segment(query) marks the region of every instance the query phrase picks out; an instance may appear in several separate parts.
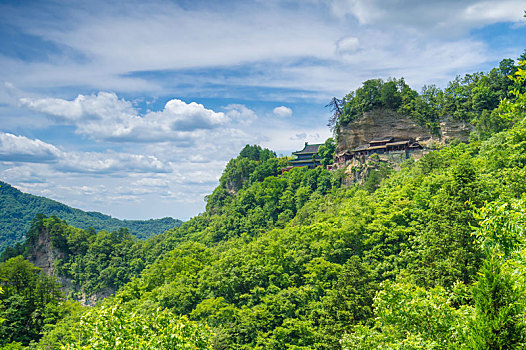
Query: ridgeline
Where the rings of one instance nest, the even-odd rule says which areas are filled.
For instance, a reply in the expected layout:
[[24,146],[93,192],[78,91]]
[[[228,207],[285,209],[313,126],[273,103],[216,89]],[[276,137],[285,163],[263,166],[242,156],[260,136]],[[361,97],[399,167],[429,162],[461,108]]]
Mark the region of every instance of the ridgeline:
[[[416,161],[411,158],[400,164],[398,172],[390,168],[371,172],[362,182],[346,186],[346,170],[298,167],[282,173],[289,160],[258,146],[246,146],[238,157],[229,161],[217,187],[209,197],[206,211],[176,228],[138,243],[123,230],[110,233],[76,229],[55,218],[36,217],[27,236],[28,248],[45,246],[52,253],[47,261],[50,277],[19,256],[0,264],[0,277],[5,293],[1,295],[0,339],[12,349],[31,348],[104,349],[305,349],[523,349],[526,340],[525,305],[526,235],[526,61],[513,66],[512,76],[496,105],[488,93],[487,109],[477,109],[484,98],[465,95],[451,116],[474,126],[468,142],[454,139],[439,145]],[[86,296],[112,285],[116,293],[88,309],[61,297],[55,278],[69,279]],[[350,116],[335,120],[334,127],[343,127],[376,109],[401,107],[360,103],[350,102]],[[439,136],[440,119],[424,119],[423,125]],[[481,81],[489,79],[490,93],[495,85],[491,74],[481,76]],[[428,109],[413,95],[416,108]],[[32,290],[39,290],[47,298],[36,297]],[[30,276],[21,281],[11,276]],[[357,105],[368,110],[352,110]]]
[[167,217],[161,219],[139,220],[121,220],[96,212],[86,212],[47,198],[24,193],[4,182],[0,182],[0,222],[0,253],[8,246],[13,246],[24,241],[26,232],[30,229],[32,220],[39,214],[50,216],[56,216],[66,221],[73,226],[84,229],[92,228],[97,231],[101,230],[114,231],[124,227],[140,239],[144,239],[152,235],[161,233],[176,226],[180,226],[183,221]]

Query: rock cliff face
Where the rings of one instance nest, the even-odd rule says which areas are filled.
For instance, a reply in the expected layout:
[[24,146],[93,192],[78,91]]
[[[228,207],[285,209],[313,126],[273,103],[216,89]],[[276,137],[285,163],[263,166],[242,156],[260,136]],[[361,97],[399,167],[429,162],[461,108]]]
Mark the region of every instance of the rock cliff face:
[[[64,258],[64,254],[53,248],[48,230],[45,228],[41,228],[38,233],[36,240],[29,244],[29,249],[28,260],[36,266],[42,269],[48,276],[53,275],[57,277],[62,287],[61,288],[65,295],[78,291],[79,287],[74,285],[70,279],[58,274],[55,268],[55,261]],[[99,301],[113,294],[116,291],[112,289],[106,289],[91,295],[87,295],[81,291],[77,294],[79,303],[85,306],[94,306]]]
[[400,114],[395,111],[386,109],[377,109],[366,113],[360,118],[339,129],[338,132],[336,153],[346,150],[353,149],[361,145],[368,144],[369,141],[377,138],[389,136],[399,139],[413,139],[418,141],[424,146],[434,142],[439,143],[444,143],[451,139],[455,138],[465,142],[468,141],[469,135],[473,128],[471,124],[445,119],[440,124],[440,135],[431,135],[430,131],[425,127],[419,125],[409,117]]
[[460,141],[467,142],[469,139],[470,133],[474,130],[474,126],[466,122],[455,120],[451,118],[446,118],[440,122],[441,135],[442,139],[446,140],[455,139],[459,139]]
[[54,261],[59,258],[56,251],[52,249],[50,237],[49,232],[45,228],[41,228],[39,232],[38,236],[35,242],[31,243],[29,246],[29,261],[36,266],[41,268],[46,275],[56,275],[55,270]]

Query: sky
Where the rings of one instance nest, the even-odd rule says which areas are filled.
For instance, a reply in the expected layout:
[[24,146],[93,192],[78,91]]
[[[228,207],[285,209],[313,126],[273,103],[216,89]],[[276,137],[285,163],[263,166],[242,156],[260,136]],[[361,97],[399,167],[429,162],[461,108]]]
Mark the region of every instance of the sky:
[[304,142],[321,143],[332,135],[326,124],[331,111],[325,107],[332,97],[342,97],[370,78],[403,78],[416,91],[431,83],[443,88],[457,75],[489,70],[505,58],[518,58],[526,49],[526,1],[508,0],[487,1],[467,0],[249,0],[243,1],[165,0],[141,1],[17,1],[0,0],[0,179],[26,192],[51,198],[80,209],[105,213],[121,219],[148,219],[168,216],[185,220],[205,210],[205,198],[215,187],[228,160],[236,156],[245,144],[258,144],[284,156],[303,148]]

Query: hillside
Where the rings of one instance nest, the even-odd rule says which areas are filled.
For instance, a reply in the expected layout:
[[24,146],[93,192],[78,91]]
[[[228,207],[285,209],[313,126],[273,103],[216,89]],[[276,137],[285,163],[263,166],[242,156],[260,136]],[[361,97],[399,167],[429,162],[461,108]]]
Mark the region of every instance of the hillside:
[[[517,277],[512,277],[512,266],[525,267],[519,252],[526,243],[521,235],[513,243],[501,239],[498,233],[516,230],[502,225],[512,218],[523,224],[525,181],[525,124],[521,123],[510,131],[498,134],[486,142],[451,146],[424,156],[419,162],[405,164],[402,170],[384,179],[382,186],[371,192],[360,186],[322,191],[315,190],[302,197],[312,171],[291,170],[282,182],[293,184],[299,178],[298,187],[279,187],[280,177],[270,177],[239,190],[236,197],[224,200],[220,213],[208,212],[191,220],[165,236],[162,240],[174,242],[174,248],[144,270],[139,277],[126,285],[115,296],[90,312],[83,324],[87,337],[73,318],[59,325],[40,344],[66,344],[75,342],[80,336],[85,347],[97,336],[98,319],[117,312],[115,321],[129,324],[128,318],[162,309],[174,315],[185,315],[193,322],[205,325],[201,329],[210,331],[210,345],[214,349],[377,349],[383,346],[432,349],[439,341],[446,348],[461,348],[475,339],[479,325],[474,320],[486,326],[484,299],[507,298],[518,301]],[[260,220],[270,216],[260,214],[288,198],[295,198],[296,209],[287,220]],[[517,265],[504,266],[498,258],[504,251]],[[494,278],[501,281],[495,288],[487,284]],[[506,327],[516,328],[515,315]],[[504,300],[494,299],[494,304],[509,303]],[[501,312],[520,313],[516,309]]]
[[182,221],[167,217],[161,219],[139,220],[121,220],[96,212],[87,212],[73,208],[53,200],[42,197],[24,193],[4,182],[0,182],[0,222],[0,254],[6,247],[23,241],[25,235],[31,226],[31,222],[37,214],[43,214],[49,216],[56,216],[78,228],[87,229],[91,227],[97,231],[102,230],[113,231],[122,228],[126,228],[140,239],[144,239],[152,235],[158,234],[177,226],[181,225]]
[[354,148],[375,138],[389,135],[396,138],[427,140],[444,143],[454,140],[466,142],[471,138],[484,139],[510,126],[509,121],[499,117],[495,111],[502,99],[513,98],[513,90],[525,88],[508,78],[518,70],[512,59],[503,59],[498,66],[487,73],[481,72],[459,76],[448,84],[444,90],[432,85],[423,87],[421,94],[410,88],[403,79],[390,79],[386,81],[379,79],[366,80],[361,87],[349,93],[341,99],[334,98],[330,104],[333,113],[328,124],[334,129],[339,151],[346,148]]
[[[123,231],[97,233],[76,229],[54,218],[36,218],[28,237],[28,244],[42,241],[56,251],[53,266],[58,276],[67,276],[85,291],[97,291],[113,283],[121,289],[95,307],[83,309],[59,297],[35,298],[30,286],[49,285],[49,295],[55,296],[56,285],[19,256],[0,264],[0,278],[7,293],[0,295],[2,306],[0,333],[4,343],[39,341],[30,348],[45,349],[61,348],[78,349],[117,349],[293,349],[297,350],[402,349],[521,349],[526,344],[525,303],[526,239],[526,62],[518,68],[513,82],[519,86],[490,113],[506,122],[502,130],[494,130],[482,138],[472,134],[471,143],[451,142],[415,161],[410,159],[400,165],[400,171],[380,171],[358,184],[342,187],[344,172],[322,169],[296,168],[282,174],[280,170],[288,161],[258,146],[248,146],[227,164],[218,186],[208,198],[206,212],[163,234],[138,242]],[[20,272],[35,278],[19,281]],[[25,332],[23,324],[32,324]]]

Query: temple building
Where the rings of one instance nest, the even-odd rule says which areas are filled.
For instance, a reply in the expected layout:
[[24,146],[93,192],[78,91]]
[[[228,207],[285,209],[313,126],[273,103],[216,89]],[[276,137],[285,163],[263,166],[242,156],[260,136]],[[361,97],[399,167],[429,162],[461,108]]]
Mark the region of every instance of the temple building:
[[392,137],[383,137],[369,141],[369,145],[363,145],[351,150],[346,150],[339,153],[335,156],[335,163],[337,163],[339,167],[343,166],[350,161],[363,161],[367,157],[373,154],[384,155],[396,155],[402,158],[409,158],[410,154],[415,151],[422,150],[423,148],[416,140],[397,140]]
[[306,141],[303,149],[292,153],[295,158],[289,162],[295,167],[299,167],[306,166],[312,169],[317,166],[321,165],[321,159],[318,154],[318,149],[323,144],[309,144]]

